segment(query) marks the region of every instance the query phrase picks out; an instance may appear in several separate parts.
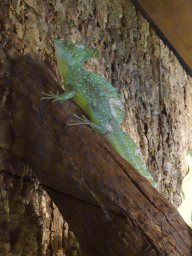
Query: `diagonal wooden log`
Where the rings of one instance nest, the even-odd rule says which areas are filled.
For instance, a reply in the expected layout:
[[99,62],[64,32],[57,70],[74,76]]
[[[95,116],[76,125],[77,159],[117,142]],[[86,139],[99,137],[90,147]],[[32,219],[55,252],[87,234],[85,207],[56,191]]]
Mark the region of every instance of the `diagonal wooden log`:
[[28,55],[19,59],[13,63],[10,79],[14,82],[10,112],[10,117],[15,135],[15,140],[11,150],[16,156],[24,159],[32,168],[35,174],[42,184],[47,187],[50,195],[60,210],[64,218],[69,224],[76,236],[82,248],[87,256],[95,256],[160,255],[192,255],[191,242],[192,238],[191,231],[181,218],[176,209],[169,205],[166,201],[139,172],[114,151],[102,135],[98,134],[88,126],[84,125],[69,126],[68,124],[78,122],[72,114],[82,115],[81,111],[72,101],[56,102],[49,100],[41,100],[42,92],[55,91],[62,92],[50,70],[37,58]]

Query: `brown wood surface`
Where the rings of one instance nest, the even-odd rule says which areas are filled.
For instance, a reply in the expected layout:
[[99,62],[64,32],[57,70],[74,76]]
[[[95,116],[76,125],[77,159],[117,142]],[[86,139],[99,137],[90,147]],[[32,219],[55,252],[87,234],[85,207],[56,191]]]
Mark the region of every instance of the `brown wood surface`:
[[160,0],[156,1],[152,0],[133,0],[133,3],[138,2],[143,8],[154,22],[159,28],[172,45],[184,60],[191,69],[192,67],[192,0]]
[[47,188],[50,195],[60,210],[64,218],[69,224],[76,236],[82,248],[87,256],[96,256],[157,255],[192,255],[191,242],[192,238],[191,231],[174,208],[169,205],[166,201],[139,172],[114,151],[104,138],[86,125],[68,126],[72,122],[79,122],[74,118],[73,113],[81,115],[81,111],[72,101],[56,102],[49,100],[41,100],[41,92],[58,91],[62,92],[50,72],[41,61],[28,55],[15,61],[11,73],[11,79],[14,83],[12,94],[12,101],[10,109],[10,117],[15,136],[15,140],[12,146],[12,151],[15,155],[15,159],[24,159],[32,168],[35,174],[42,184]]

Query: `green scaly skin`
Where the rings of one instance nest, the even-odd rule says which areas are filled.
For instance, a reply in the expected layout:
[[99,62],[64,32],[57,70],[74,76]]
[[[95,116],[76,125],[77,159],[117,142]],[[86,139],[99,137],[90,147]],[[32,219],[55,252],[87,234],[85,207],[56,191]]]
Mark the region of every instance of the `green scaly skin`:
[[187,224],[192,228],[192,149],[191,149],[187,151],[185,158],[187,163],[189,167],[188,173],[187,174],[184,178],[180,189],[180,193],[182,198],[182,202],[178,209],[177,209]]
[[51,93],[42,93],[46,96],[42,99],[66,100],[72,98],[75,103],[86,113],[90,120],[87,120],[85,117],[79,118],[82,122],[81,123],[90,125],[95,130],[101,133],[106,137],[108,141],[120,155],[130,163],[145,177],[154,185],[154,182],[150,174],[144,166],[142,162],[142,158],[139,150],[132,138],[122,131],[120,127],[120,124],[124,118],[124,109],[121,101],[114,87],[104,78],[98,74],[91,72],[89,72],[83,68],[83,63],[90,58],[98,56],[98,51],[90,47],[84,46],[81,44],[74,44],[67,40],[55,40],[54,44],[57,60],[59,70],[63,76],[65,86],[67,91],[62,95]]

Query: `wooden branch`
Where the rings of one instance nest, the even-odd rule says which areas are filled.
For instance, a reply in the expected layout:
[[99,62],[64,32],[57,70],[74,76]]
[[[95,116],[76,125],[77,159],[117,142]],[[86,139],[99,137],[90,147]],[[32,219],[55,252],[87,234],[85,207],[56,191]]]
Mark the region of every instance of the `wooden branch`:
[[15,155],[24,158],[33,169],[37,177],[44,186],[48,187],[49,193],[60,210],[64,218],[73,230],[81,246],[87,256],[95,256],[160,255],[191,255],[191,231],[174,208],[169,205],[166,201],[139,172],[114,151],[102,135],[98,134],[88,126],[84,125],[71,126],[67,124],[79,122],[72,114],[82,115],[81,111],[72,101],[56,102],[49,100],[41,100],[41,93],[50,91],[62,91],[55,81],[52,74],[41,61],[28,55],[15,61],[11,73],[11,79],[14,83],[10,116],[15,135],[15,141],[12,149]]

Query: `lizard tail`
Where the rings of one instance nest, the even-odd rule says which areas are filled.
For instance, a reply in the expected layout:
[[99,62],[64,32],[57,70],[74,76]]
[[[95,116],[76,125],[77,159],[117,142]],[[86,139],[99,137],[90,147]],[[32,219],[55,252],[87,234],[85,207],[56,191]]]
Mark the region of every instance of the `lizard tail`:
[[122,157],[136,168],[146,179],[150,181],[153,186],[155,184],[150,174],[147,169],[144,165],[142,160],[142,156],[141,153],[136,144],[130,136],[125,133],[121,130],[117,132],[113,132],[106,135],[107,139],[109,142]]

